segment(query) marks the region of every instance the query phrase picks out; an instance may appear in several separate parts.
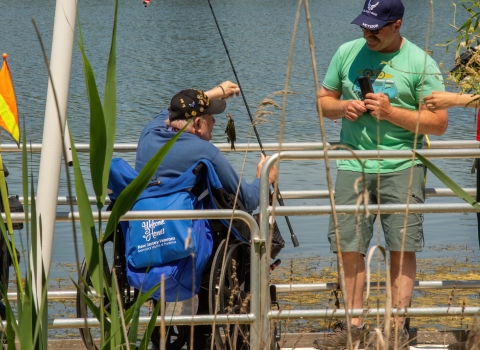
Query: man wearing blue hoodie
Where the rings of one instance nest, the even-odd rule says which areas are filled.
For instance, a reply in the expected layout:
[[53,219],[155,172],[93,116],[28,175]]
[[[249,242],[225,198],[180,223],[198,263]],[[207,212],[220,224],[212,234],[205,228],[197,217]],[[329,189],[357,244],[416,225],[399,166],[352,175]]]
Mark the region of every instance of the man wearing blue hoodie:
[[[173,96],[169,108],[156,116],[143,130],[140,136],[137,149],[135,169],[139,172],[164,144],[166,143],[189,122],[188,126],[172,147],[161,163],[155,174],[158,179],[171,178],[177,177],[187,170],[200,159],[205,159],[211,162],[223,187],[228,193],[233,194],[237,192],[238,183],[240,182],[239,199],[248,211],[253,211],[258,207],[259,203],[260,172],[267,157],[262,155],[257,167],[256,177],[250,185],[244,179],[240,180],[239,176],[219,149],[210,142],[215,121],[214,115],[223,113],[226,107],[226,99],[238,94],[240,90],[236,84],[227,81],[214,88],[205,92],[193,89],[183,90]],[[187,343],[195,350],[211,349],[208,343],[211,332],[211,326],[196,326],[194,330],[194,337],[193,342],[189,339]],[[200,288],[199,303],[197,314],[208,314],[208,289]],[[271,184],[277,178],[277,170],[274,166],[270,171],[269,180]],[[189,328],[185,328],[185,334],[190,334]]]
[[[219,149],[209,142],[212,137],[212,131],[216,120],[213,115],[223,113],[226,107],[226,100],[240,91],[237,84],[227,81],[206,92],[194,89],[182,90],[173,97],[168,110],[164,110],[153,119],[143,130],[139,139],[136,157],[135,170],[140,171],[156,152],[192,119],[193,119],[185,131],[175,143],[163,160],[155,175],[158,179],[167,178],[175,178],[184,172],[200,159],[207,159],[212,163],[224,189],[229,193],[236,193],[239,180],[239,176]],[[259,178],[261,169],[266,159],[262,154],[261,159],[257,166],[256,177],[250,185],[242,178],[240,186],[239,199],[244,205],[247,211],[254,211],[259,205]],[[277,172],[275,167],[270,171],[270,184],[276,178]]]

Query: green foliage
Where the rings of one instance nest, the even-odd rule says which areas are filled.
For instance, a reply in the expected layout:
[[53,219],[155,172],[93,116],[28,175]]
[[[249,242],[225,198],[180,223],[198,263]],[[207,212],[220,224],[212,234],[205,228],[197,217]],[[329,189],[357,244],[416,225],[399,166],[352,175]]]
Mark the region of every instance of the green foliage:
[[155,322],[160,310],[160,306],[161,304],[159,301],[152,313],[152,316],[148,324],[144,335],[139,346],[139,350],[147,350],[147,348],[149,341],[153,333],[155,326]]
[[[15,340],[16,335],[21,350],[40,349],[47,349],[48,332],[47,311],[48,304],[47,299],[48,276],[46,275],[42,260],[38,261],[37,256],[37,248],[42,242],[42,232],[37,232],[37,228],[41,228],[41,217],[39,226],[37,223],[35,204],[35,195],[33,180],[33,176],[30,177],[30,192],[28,189],[28,173],[27,150],[25,136],[22,143],[22,158],[23,176],[22,181],[24,193],[24,197],[28,198],[30,193],[32,198],[31,205],[32,207],[31,212],[32,214],[31,225],[25,224],[27,237],[31,236],[32,257],[28,256],[27,266],[33,266],[27,269],[25,280],[25,288],[22,287],[22,283],[18,261],[15,252],[15,245],[12,234],[12,241],[10,246],[8,236],[2,216],[0,216],[0,229],[7,243],[8,249],[14,265],[17,282],[17,293],[16,312],[7,297],[7,291],[2,291],[6,308],[7,320],[6,334],[8,350],[16,349]],[[34,295],[41,284],[41,294],[40,308],[35,300]],[[25,213],[29,213],[29,203],[25,200],[24,207]],[[36,273],[38,270],[42,271],[41,280],[36,280]],[[23,135],[26,135],[25,128],[25,123],[23,123]],[[11,216],[7,215],[7,219],[11,220]]]
[[[448,187],[460,198],[464,200],[479,212],[480,212],[480,204],[472,197],[466,192],[456,183],[442,171],[427,159],[416,152],[415,153],[416,157],[436,176]],[[479,235],[479,245],[480,243],[480,233]]]
[[416,157],[436,176],[448,187],[460,198],[468,203],[478,211],[480,212],[480,206],[475,199],[466,192],[456,183],[442,171],[427,159],[421,155],[415,152]]
[[[441,46],[446,46],[447,53],[450,45],[455,45],[456,49],[456,65],[460,62],[459,58],[461,51],[465,51],[467,48],[480,46],[480,30],[479,26],[480,20],[480,1],[468,1],[462,0],[460,3],[463,9],[468,12],[469,16],[463,24],[459,27],[454,26],[457,30],[457,36]],[[480,50],[477,50],[468,61],[457,70],[449,75],[449,79],[457,84],[462,92],[467,93],[480,94],[480,74],[479,70],[480,64]]]
[[[76,150],[72,141],[72,156],[74,168],[75,184],[85,258],[93,287],[98,295],[106,295],[109,302],[108,310],[104,308],[104,298],[100,298],[100,306],[95,305],[81,286],[77,285],[78,292],[83,294],[86,305],[100,322],[101,347],[107,349],[117,349],[129,344],[134,348],[137,339],[139,311],[141,306],[149,299],[158,286],[147,292],[140,295],[132,306],[124,312],[122,303],[118,296],[118,289],[115,273],[112,273],[112,284],[105,278],[103,265],[106,261],[102,244],[113,231],[120,219],[132,206],[136,199],[147,186],[164,157],[188,125],[188,124],[161,148],[142,170],[135,180],[124,190],[115,203],[106,228],[105,235],[102,234],[101,224],[99,224],[97,233],[89,200]],[[115,137],[116,111],[116,35],[118,8],[118,0],[115,7],[114,21],[109,59],[107,69],[107,74],[103,107],[100,100],[93,70],[86,55],[80,28],[78,41],[84,65],[84,72],[90,108],[90,170],[95,193],[100,223],[101,221],[101,210],[104,204]],[[143,342],[148,343],[149,337],[145,339],[148,333],[144,335]],[[126,326],[130,323],[130,329],[127,336]],[[90,290],[89,286],[83,281],[84,285]],[[156,314],[151,322],[155,323]]]
[[[103,264],[107,261],[104,256],[101,220],[101,210],[104,206],[110,166],[115,138],[116,112],[116,35],[118,8],[118,0],[115,4],[114,22],[107,71],[103,106],[100,98],[93,70],[86,55],[80,25],[78,29],[78,42],[83,62],[86,87],[90,110],[90,174],[96,197],[96,203],[99,215],[99,222],[97,230],[80,164],[71,134],[73,168],[78,209],[80,216],[80,225],[85,256],[92,287],[98,295],[107,297],[99,297],[100,305],[96,305],[89,295],[92,291],[87,281],[82,280],[78,285],[74,282],[86,305],[91,312],[100,322],[100,348],[105,349],[136,348],[140,308],[160,286],[157,286],[148,292],[140,294],[136,301],[128,310],[124,311],[114,272],[112,275],[113,283],[109,283],[104,273]],[[25,288],[23,288],[17,259],[13,258],[17,280],[17,295],[16,312],[8,299],[4,298],[7,311],[7,319],[6,334],[9,350],[15,349],[15,336],[20,343],[20,349],[47,349],[48,327],[47,277],[42,260],[37,255],[37,247],[42,245],[41,218],[36,217],[33,176],[30,176],[30,189],[29,183],[25,123],[23,127],[22,171],[24,199],[31,197],[31,207],[26,200],[24,206],[26,218],[31,213],[31,221],[26,220],[27,241],[31,236],[31,260],[25,264],[34,268],[26,268]],[[130,208],[129,201],[136,198],[144,190],[161,161],[176,140],[185,128],[166,144],[148,164],[127,192],[129,198],[118,198],[117,218],[124,214],[121,209],[126,208],[125,212]],[[152,333],[158,312],[158,305],[141,343],[145,349]],[[9,237],[3,220],[0,215],[0,229],[7,243]],[[8,249],[11,256],[15,258],[15,246],[13,240]],[[36,286],[42,286],[40,300],[36,301]],[[106,298],[109,302],[108,310],[103,306]],[[39,281],[36,274],[39,270],[43,272]],[[7,222],[12,220],[7,211]],[[130,324],[130,332],[125,328]],[[113,218],[109,223],[115,225]]]

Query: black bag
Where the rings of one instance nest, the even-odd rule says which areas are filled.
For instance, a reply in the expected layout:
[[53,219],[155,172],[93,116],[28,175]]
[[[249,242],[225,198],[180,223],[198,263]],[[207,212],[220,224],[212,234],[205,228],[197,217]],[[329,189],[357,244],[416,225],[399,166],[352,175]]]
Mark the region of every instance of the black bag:
[[[18,195],[10,195],[8,198],[11,213],[18,212],[24,213],[24,209]],[[16,230],[16,229],[20,230],[24,228],[23,222],[18,222],[20,223],[12,223],[12,228]],[[13,266],[13,259],[8,253],[8,249],[4,253],[8,254],[8,263],[9,266]],[[3,214],[4,212],[4,208],[3,203],[0,195],[0,210]],[[21,259],[18,249],[15,248],[18,263],[20,263],[20,259]],[[9,244],[11,244],[10,241]],[[1,231],[0,234],[1,236]]]
[[[8,198],[11,213],[23,213],[24,209],[18,195],[10,195]],[[19,222],[21,223],[13,223],[12,225],[14,230],[19,230],[23,229],[23,222]],[[2,213],[5,213],[3,203],[0,198],[0,209]]]

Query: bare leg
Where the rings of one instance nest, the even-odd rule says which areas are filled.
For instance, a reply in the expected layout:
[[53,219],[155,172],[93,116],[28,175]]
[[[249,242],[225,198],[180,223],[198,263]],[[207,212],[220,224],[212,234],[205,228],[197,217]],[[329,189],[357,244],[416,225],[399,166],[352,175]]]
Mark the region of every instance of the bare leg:
[[[347,304],[347,308],[363,308],[363,292],[365,280],[365,263],[363,254],[355,252],[343,252],[342,255],[345,274],[345,278],[347,297],[348,297]],[[357,326],[363,326],[363,318],[351,318],[351,324]]]
[[[392,296],[392,307],[404,308],[409,307],[410,301],[412,296],[414,284],[416,276],[416,257],[415,252],[404,252],[403,259],[402,273],[400,277],[400,272],[401,260],[400,262],[401,252],[390,251],[391,265]],[[401,318],[401,326],[403,326],[403,318]]]

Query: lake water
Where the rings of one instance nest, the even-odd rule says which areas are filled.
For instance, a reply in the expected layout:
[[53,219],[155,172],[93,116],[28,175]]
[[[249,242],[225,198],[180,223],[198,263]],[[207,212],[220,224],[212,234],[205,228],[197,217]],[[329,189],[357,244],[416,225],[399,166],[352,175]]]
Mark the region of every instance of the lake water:
[[[120,0],[117,41],[118,120],[116,142],[135,143],[143,127],[160,110],[166,108],[172,95],[183,88],[208,89],[225,80],[236,81],[206,0],[153,0],[148,8],[143,7],[140,0]],[[288,57],[297,6],[297,1],[251,0],[225,0],[212,3],[251,111],[268,95],[284,88]],[[14,79],[20,115],[26,121],[28,142],[40,143],[42,139],[47,81],[46,69],[31,20],[35,18],[49,55],[56,2],[49,0],[26,2],[1,0],[0,5],[0,50],[9,54],[9,64]],[[295,94],[288,96],[284,142],[321,141],[315,103],[315,94],[305,17],[302,13],[295,45],[290,88]],[[361,29],[349,23],[361,10],[363,1],[341,0],[318,0],[309,2],[319,80],[323,79],[330,60],[338,46],[362,35]],[[424,49],[427,42],[436,60],[445,64],[446,70],[453,65],[453,48],[448,55],[443,47],[436,46],[455,36],[455,30],[450,26],[454,18],[454,10],[450,0],[434,1],[434,19],[427,39],[429,1],[405,0],[406,12],[401,33],[407,38]],[[421,257],[456,254],[463,249],[478,249],[476,216],[472,214],[426,214],[425,219],[425,250]],[[78,12],[86,51],[102,92],[109,50],[114,7],[114,1],[79,1]],[[326,235],[328,217],[290,217],[301,247],[293,249],[283,218],[277,219],[288,245],[281,254],[286,257],[302,255],[330,255]],[[75,46],[68,109],[69,122],[76,143],[88,143],[88,108],[79,49]],[[282,162],[279,182],[282,190],[327,189],[324,162]],[[73,243],[69,225],[56,224],[52,269],[52,277],[66,277],[65,263],[73,262]],[[475,138],[473,110],[451,109],[449,128],[443,137],[431,137],[431,140],[462,140]],[[475,177],[470,172],[472,159],[434,161],[463,187],[475,187]],[[236,120],[237,142],[249,142],[249,120],[242,98],[229,99],[228,110]],[[10,170],[9,185],[11,193],[21,193],[21,155],[9,153],[3,157]],[[280,130],[280,113],[276,111],[258,129],[262,142],[277,142]],[[249,153],[245,168],[245,177],[252,181],[259,153]],[[325,120],[328,141],[338,141],[341,124]],[[217,118],[213,142],[226,142],[224,131],[227,119]],[[227,156],[238,172],[242,169],[243,154],[230,152]],[[287,200],[286,205],[329,204],[325,200]],[[430,174],[426,187],[445,187]],[[65,176],[61,177],[59,195],[67,195]],[[33,159],[33,175],[36,179],[39,158],[37,154]],[[456,22],[461,23],[466,14],[459,9]],[[130,161],[134,160],[134,153],[119,155]],[[454,199],[430,199],[429,201],[446,202]],[[86,156],[82,154],[83,164],[88,164]],[[85,166],[85,177],[90,174]],[[58,211],[68,211],[60,206]]]

